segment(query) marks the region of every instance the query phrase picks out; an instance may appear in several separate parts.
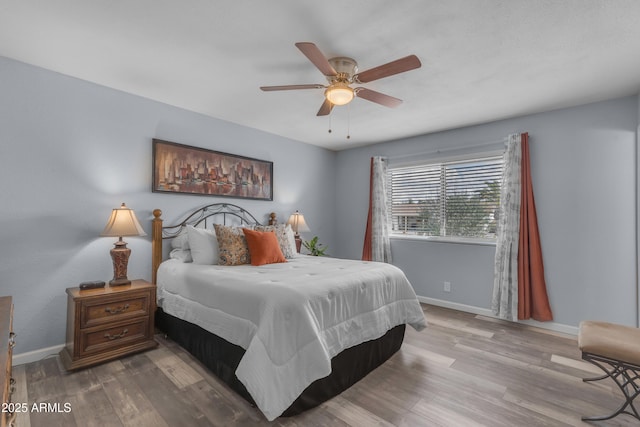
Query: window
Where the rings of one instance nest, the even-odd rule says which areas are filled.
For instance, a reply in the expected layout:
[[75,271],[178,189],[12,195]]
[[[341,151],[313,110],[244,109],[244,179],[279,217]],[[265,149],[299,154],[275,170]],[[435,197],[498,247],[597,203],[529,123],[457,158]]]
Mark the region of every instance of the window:
[[474,238],[495,240],[495,236],[499,211],[500,190],[503,170],[503,155],[458,161],[433,163],[407,167],[389,167],[388,174],[390,194],[389,198],[392,230],[392,234],[403,234],[425,236]]

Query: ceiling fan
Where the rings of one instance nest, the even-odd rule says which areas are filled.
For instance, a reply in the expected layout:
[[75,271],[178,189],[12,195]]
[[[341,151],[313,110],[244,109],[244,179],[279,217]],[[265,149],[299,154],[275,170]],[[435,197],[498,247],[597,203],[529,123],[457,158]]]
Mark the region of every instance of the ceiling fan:
[[393,109],[401,104],[403,100],[363,87],[351,88],[351,84],[362,84],[422,67],[418,56],[412,55],[372,68],[362,72],[358,72],[357,62],[353,58],[343,57],[326,58],[314,43],[306,42],[297,42],[296,46],[322,73],[328,80],[328,85],[316,84],[309,84],[274,86],[263,86],[259,88],[264,91],[296,90],[301,89],[324,89],[325,99],[316,116],[329,115],[335,105],[345,105],[352,101],[355,96]]

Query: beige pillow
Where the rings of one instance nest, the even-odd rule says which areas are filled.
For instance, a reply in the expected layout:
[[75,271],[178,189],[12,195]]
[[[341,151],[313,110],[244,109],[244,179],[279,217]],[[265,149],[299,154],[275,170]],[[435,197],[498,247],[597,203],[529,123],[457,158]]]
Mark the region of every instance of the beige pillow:
[[219,255],[218,264],[227,266],[247,264],[251,263],[250,255],[245,236],[241,227],[231,227],[218,224],[214,224],[215,232],[218,243]]

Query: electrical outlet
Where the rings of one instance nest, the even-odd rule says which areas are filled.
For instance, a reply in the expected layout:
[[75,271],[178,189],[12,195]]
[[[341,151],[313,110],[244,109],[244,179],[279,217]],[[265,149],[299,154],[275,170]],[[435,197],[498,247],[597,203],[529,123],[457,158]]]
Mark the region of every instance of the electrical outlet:
[[446,281],[444,283],[444,292],[451,292],[451,283]]

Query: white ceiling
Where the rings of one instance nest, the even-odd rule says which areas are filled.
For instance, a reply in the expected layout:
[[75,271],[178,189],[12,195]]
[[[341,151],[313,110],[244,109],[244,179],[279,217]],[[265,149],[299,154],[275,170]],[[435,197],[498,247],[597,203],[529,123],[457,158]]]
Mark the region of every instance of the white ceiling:
[[[336,0],[310,1],[288,0],[257,1],[187,0],[0,0],[0,55],[203,114],[335,150],[639,93],[640,87],[640,0]],[[348,56],[357,60],[361,71],[415,53],[423,63],[422,68],[366,84],[370,88],[405,100],[399,108],[391,109],[357,98],[347,107],[335,107],[330,117],[315,117],[323,99],[322,90],[261,92],[259,85],[326,83],[324,77],[293,44],[299,41],[313,41],[327,57]]]

